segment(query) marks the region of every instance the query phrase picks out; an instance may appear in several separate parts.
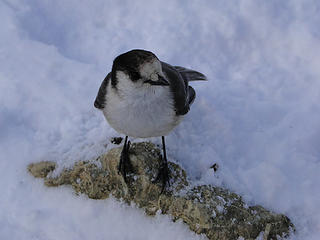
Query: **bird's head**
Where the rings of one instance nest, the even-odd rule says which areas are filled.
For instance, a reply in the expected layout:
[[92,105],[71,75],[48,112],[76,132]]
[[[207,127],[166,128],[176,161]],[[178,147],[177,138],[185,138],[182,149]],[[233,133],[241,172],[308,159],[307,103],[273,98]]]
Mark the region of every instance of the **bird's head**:
[[143,50],[132,50],[116,57],[113,63],[112,72],[112,85],[116,87],[120,86],[125,83],[125,81],[129,82],[128,84],[141,87],[153,85],[154,86],[165,86],[169,85],[169,83],[162,71],[161,63],[157,57],[151,52]]

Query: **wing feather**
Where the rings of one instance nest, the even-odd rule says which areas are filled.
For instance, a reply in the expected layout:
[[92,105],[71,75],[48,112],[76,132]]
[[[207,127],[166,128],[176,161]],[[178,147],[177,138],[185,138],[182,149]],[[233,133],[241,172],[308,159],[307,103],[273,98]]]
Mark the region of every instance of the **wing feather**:
[[105,106],[107,86],[111,78],[111,71],[105,78],[102,83],[100,87],[94,103],[94,106],[98,109],[103,109]]

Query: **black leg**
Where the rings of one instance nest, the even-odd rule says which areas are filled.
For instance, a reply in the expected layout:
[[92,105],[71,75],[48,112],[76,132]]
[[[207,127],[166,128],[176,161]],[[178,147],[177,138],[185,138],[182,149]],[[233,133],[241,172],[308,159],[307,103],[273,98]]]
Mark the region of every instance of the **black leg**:
[[125,181],[126,182],[127,182],[127,178],[126,176],[128,171],[132,171],[132,167],[130,161],[129,154],[129,150],[131,142],[130,141],[126,141],[128,140],[128,136],[126,136],[125,139],[124,145],[122,150],[119,164],[118,169],[119,173],[121,173]]
[[166,164],[167,162],[166,151],[165,142],[165,138],[166,137],[162,136],[162,144],[163,148],[164,160]]
[[167,183],[169,184],[169,172],[167,160],[166,153],[165,141],[165,137],[163,135],[162,137],[163,155],[163,157],[161,157],[162,161],[159,171],[158,175],[155,181],[157,182],[161,181],[162,183],[162,189],[161,193],[163,192],[165,188]]

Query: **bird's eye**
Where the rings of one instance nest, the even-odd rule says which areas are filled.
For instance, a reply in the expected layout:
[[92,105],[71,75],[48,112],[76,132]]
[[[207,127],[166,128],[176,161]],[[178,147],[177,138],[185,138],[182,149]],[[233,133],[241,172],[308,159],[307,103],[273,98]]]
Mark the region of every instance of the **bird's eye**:
[[133,71],[132,73],[131,71],[131,76],[133,80],[137,80],[141,78],[140,74],[137,72]]

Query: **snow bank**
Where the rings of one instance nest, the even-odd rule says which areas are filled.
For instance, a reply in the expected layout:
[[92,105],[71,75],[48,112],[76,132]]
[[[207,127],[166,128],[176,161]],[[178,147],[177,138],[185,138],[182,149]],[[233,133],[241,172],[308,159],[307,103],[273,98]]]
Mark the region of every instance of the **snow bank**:
[[[168,155],[178,160],[195,181],[227,187],[243,195],[247,200],[287,214],[299,229],[294,239],[318,239],[320,235],[320,193],[318,185],[320,181],[320,108],[319,104],[320,90],[320,55],[319,4],[312,1],[293,1],[287,2],[267,1],[204,1],[200,3],[193,1],[142,1],[133,3],[129,1],[48,1],[32,0],[27,3],[17,0],[0,2],[1,27],[0,36],[0,187],[2,191],[0,199],[0,239],[102,239],[109,235],[111,239],[158,239],[162,238],[197,239],[183,224],[173,224],[163,215],[151,220],[134,208],[125,207],[113,201],[95,201],[72,195],[70,189],[46,189],[32,179],[25,171],[27,164],[36,160],[56,160],[61,167],[70,166],[75,160],[92,158],[112,147],[107,139],[118,134],[108,126],[100,113],[93,108],[93,100],[101,82],[110,69],[114,56],[133,48],[144,48],[152,51],[163,61],[195,69],[206,74],[210,82],[193,83],[198,97],[184,121],[167,139]],[[209,167],[217,161],[220,166],[218,175],[214,177]],[[83,226],[89,226],[90,231],[85,231]]]

